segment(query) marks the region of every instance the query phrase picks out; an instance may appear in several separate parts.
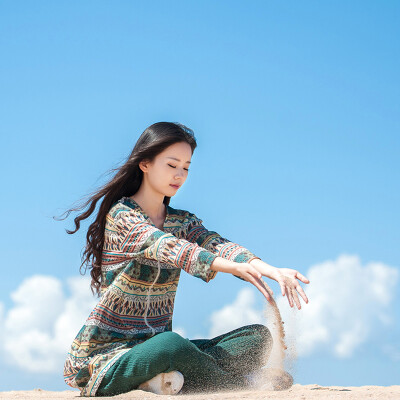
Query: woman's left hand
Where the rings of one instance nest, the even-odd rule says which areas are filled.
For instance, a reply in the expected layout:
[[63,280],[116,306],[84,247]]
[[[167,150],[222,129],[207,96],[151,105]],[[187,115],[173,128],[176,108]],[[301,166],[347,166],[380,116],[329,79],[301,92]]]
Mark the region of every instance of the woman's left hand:
[[253,266],[263,275],[278,282],[281,288],[282,295],[287,297],[290,307],[294,307],[294,302],[298,309],[301,310],[301,304],[298,296],[298,292],[307,305],[308,299],[303,289],[297,280],[307,284],[311,282],[308,279],[295,269],[273,267],[259,259],[254,259],[249,263]]
[[276,270],[271,278],[277,281],[281,288],[282,295],[285,296],[285,293],[290,305],[290,307],[294,307],[294,302],[298,309],[301,309],[301,304],[297,292],[298,292],[307,305],[308,299],[304,291],[296,279],[298,279],[304,283],[309,283],[309,280],[299,272],[297,270],[286,268],[276,268]]

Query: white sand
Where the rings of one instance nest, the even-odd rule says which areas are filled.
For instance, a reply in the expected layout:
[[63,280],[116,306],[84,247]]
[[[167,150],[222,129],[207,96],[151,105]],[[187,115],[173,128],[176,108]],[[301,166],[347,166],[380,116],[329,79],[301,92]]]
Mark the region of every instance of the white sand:
[[[296,399],[300,400],[325,399],[355,399],[359,400],[370,399],[387,399],[400,400],[400,385],[392,386],[383,386],[340,387],[338,386],[322,387],[318,385],[306,385],[294,384],[291,389],[284,391],[267,391],[247,390],[231,392],[226,392],[178,395],[173,396],[159,395],[137,390],[111,397],[98,397],[104,399],[139,399],[143,400],[159,398],[165,400],[179,399],[196,400],[205,400],[218,399],[222,400],[237,399]],[[74,399],[81,396],[79,390],[53,391],[47,391],[39,389],[35,389],[30,391],[18,391],[0,392],[0,400],[6,400],[19,399],[23,400],[38,399]]]

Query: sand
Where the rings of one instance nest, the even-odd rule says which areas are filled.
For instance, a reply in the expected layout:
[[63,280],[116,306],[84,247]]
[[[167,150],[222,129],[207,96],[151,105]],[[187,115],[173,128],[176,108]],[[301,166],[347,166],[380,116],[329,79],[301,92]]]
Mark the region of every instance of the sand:
[[[222,400],[237,399],[296,399],[301,400],[324,399],[355,399],[359,400],[370,399],[391,399],[396,400],[400,399],[400,385],[386,387],[378,386],[344,387],[335,386],[325,387],[317,385],[303,385],[295,384],[289,390],[279,391],[243,390],[243,391],[196,394],[174,395],[176,396],[159,395],[137,390],[111,397],[98,397],[104,399],[139,399],[143,400],[157,399],[166,400],[170,399],[205,400],[218,399]],[[0,392],[0,400],[6,400],[18,399],[22,400],[39,399],[74,399],[79,397],[80,392],[77,390],[55,391],[48,391],[39,389],[35,389],[30,391],[18,391]]]

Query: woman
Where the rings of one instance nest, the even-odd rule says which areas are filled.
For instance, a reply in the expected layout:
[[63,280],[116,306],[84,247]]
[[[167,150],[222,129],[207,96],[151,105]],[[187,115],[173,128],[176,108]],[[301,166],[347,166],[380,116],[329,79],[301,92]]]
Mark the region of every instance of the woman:
[[100,299],[73,341],[64,366],[64,377],[66,384],[81,389],[81,396],[111,396],[138,388],[160,394],[173,394],[194,390],[234,389],[252,384],[252,374],[260,370],[269,355],[272,345],[272,338],[268,328],[260,324],[247,325],[211,339],[188,340],[171,330],[175,295],[181,270],[207,282],[214,278],[218,271],[231,274],[254,285],[270,301],[272,292],[262,279],[262,275],[280,283],[282,295],[287,297],[291,307],[301,307],[297,291],[307,304],[308,300],[297,279],[307,284],[309,280],[295,270],[270,266],[245,248],[203,227],[201,219],[191,212],[171,207],[169,202],[186,180],[196,142],[192,131],[183,124],[160,122],[152,125],[143,132],[125,163],[120,167],[112,180],[91,195],[84,205],[67,211],[67,215],[90,205],[88,210],[74,219],[76,229],[67,233],[73,234],[80,228],[80,222],[92,214],[98,201],[102,198],[96,218],[88,229],[87,242],[82,264],[91,265],[92,289],[96,289]]

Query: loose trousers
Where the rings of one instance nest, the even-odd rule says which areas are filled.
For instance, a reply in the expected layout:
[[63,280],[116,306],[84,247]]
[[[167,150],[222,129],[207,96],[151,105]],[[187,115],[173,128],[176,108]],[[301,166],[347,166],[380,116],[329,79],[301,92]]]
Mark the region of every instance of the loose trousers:
[[272,337],[268,328],[260,324],[247,325],[210,339],[187,339],[174,332],[169,331],[160,333],[135,346],[122,356],[118,360],[106,373],[97,391],[95,396],[111,396],[128,392],[135,389],[142,383],[161,373],[173,371],[180,371],[184,377],[184,383],[180,393],[238,389],[249,386],[249,380],[244,376],[257,370],[266,364],[272,348]]

